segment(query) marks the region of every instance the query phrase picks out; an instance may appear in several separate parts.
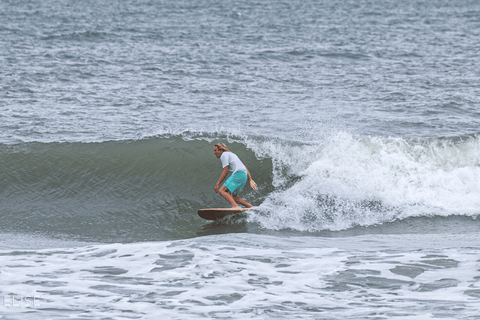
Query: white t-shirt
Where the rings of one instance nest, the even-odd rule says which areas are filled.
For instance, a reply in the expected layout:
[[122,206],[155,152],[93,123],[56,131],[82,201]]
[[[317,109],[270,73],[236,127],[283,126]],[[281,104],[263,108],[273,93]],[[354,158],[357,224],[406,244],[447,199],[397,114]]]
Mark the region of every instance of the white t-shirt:
[[224,151],[220,158],[222,164],[222,168],[224,168],[229,165],[229,170],[232,174],[236,172],[241,171],[247,172],[247,170],[245,166],[238,157],[237,155],[231,152],[228,152]]

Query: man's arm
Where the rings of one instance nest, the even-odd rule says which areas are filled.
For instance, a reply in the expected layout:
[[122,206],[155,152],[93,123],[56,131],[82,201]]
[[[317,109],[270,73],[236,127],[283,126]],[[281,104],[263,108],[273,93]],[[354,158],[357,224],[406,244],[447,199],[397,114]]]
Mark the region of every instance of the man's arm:
[[256,189],[257,188],[257,184],[253,180],[249,171],[247,167],[245,167],[247,170],[247,180],[248,180],[250,185],[252,189]]
[[218,193],[218,190],[220,185],[225,179],[228,173],[228,170],[229,166],[225,166],[223,169],[222,173],[215,187],[214,188],[215,192]]

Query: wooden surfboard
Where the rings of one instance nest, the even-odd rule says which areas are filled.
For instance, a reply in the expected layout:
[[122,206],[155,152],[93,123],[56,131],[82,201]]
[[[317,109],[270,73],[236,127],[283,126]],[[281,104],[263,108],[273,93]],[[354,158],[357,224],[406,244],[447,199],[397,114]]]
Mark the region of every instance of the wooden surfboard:
[[230,208],[211,208],[207,209],[202,209],[198,210],[198,215],[202,218],[208,220],[217,220],[222,219],[227,216],[230,215],[241,212],[250,210],[252,208],[242,208],[238,209]]

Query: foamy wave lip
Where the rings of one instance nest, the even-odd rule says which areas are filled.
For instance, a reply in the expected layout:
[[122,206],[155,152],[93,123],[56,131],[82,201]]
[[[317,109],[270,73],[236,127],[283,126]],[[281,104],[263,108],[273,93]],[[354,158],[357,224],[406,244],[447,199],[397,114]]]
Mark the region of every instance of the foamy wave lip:
[[[478,163],[480,150],[478,138],[459,144],[447,141],[412,142],[401,139],[357,138],[345,133],[339,133],[323,145],[298,148],[295,155],[287,151],[282,153],[286,159],[283,164],[294,163],[294,158],[301,158],[288,169],[297,173],[301,178],[293,186],[271,193],[261,207],[265,215],[260,221],[266,227],[275,229],[288,228],[305,231],[334,230],[342,230],[357,225],[366,226],[416,216],[437,216],[460,215],[474,216],[480,214],[480,167]],[[286,176],[280,176],[274,183],[281,186]]]

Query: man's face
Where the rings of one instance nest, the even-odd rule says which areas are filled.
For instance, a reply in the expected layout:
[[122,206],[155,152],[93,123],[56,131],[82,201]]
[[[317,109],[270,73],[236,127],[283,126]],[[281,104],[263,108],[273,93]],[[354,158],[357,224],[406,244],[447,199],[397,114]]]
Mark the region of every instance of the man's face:
[[217,146],[214,146],[214,153],[218,159],[222,154],[223,152],[223,150],[218,150]]

